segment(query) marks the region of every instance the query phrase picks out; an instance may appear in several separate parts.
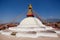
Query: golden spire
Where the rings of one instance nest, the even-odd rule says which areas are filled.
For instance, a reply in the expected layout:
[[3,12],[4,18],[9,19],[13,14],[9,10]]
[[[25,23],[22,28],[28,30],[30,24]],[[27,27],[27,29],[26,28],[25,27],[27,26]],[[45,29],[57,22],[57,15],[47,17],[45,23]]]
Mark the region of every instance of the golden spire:
[[32,6],[33,5],[29,4],[28,9],[27,17],[34,17],[32,10]]
[[32,5],[30,3],[29,8],[30,9],[32,9]]

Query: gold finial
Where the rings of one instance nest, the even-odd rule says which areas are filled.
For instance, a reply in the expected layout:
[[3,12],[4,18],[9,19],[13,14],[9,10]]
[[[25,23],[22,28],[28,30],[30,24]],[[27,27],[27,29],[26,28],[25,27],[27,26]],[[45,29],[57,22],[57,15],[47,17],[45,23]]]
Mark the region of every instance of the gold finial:
[[32,5],[30,3],[29,5],[29,9],[32,9]]

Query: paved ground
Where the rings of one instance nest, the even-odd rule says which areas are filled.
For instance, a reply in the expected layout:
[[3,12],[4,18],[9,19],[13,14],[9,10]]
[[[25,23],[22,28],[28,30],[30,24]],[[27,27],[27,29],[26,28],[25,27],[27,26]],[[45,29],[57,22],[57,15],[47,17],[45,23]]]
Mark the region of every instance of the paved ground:
[[19,37],[19,38],[13,36],[12,38],[12,36],[8,36],[0,34],[0,40],[60,40],[60,34],[59,36],[58,34],[59,37],[57,38],[52,37],[54,38],[47,37],[43,37],[35,38],[25,38],[21,37],[23,38]]

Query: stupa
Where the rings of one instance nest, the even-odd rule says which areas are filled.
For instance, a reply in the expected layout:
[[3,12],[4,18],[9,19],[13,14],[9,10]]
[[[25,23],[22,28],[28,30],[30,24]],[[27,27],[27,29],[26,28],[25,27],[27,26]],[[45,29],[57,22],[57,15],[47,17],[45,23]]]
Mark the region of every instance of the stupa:
[[[54,29],[54,28],[47,26],[46,26],[43,24],[42,23],[39,19],[34,16],[32,8],[32,7],[31,3],[28,8],[28,12],[26,16],[27,16],[27,17],[23,19],[17,27],[12,27],[6,30],[9,30],[8,34],[5,30],[0,32],[3,34],[8,35],[13,35],[17,37],[30,37],[34,38],[41,37],[58,37],[56,33],[55,33],[53,29]],[[51,35],[50,36],[50,34],[51,34]]]

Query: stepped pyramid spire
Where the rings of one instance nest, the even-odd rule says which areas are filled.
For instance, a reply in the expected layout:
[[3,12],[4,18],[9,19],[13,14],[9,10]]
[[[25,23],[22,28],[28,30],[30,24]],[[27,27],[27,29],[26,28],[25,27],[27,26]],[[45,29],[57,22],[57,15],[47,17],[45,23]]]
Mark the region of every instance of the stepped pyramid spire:
[[34,17],[32,10],[32,6],[33,5],[29,4],[28,9],[27,17]]

